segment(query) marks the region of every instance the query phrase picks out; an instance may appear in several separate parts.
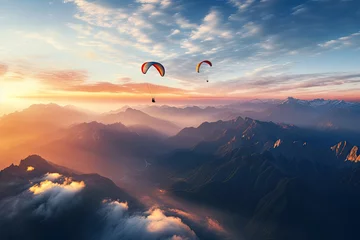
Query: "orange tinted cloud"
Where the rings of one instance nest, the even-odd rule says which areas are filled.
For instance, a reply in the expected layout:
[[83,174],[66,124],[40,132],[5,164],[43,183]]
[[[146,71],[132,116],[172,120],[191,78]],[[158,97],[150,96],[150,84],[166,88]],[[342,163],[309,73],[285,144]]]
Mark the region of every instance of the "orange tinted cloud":
[[28,166],[26,171],[29,172],[33,171],[35,168],[31,166]]
[[108,82],[100,82],[93,84],[85,84],[77,85],[66,88],[67,91],[84,92],[92,92],[90,93],[98,92],[117,93],[146,94],[152,93],[153,94],[184,94],[185,90],[158,85],[143,83],[133,83],[119,84],[115,84]]
[[119,82],[125,84],[125,83],[129,83],[133,80],[131,78],[127,77],[122,77],[118,79]]
[[220,232],[226,232],[224,228],[215,220],[209,217],[207,219],[207,224],[209,229],[214,230]]
[[184,211],[179,209],[169,209],[169,211],[177,214],[183,217],[185,217],[193,221],[199,221],[200,219],[197,215],[190,213]]
[[8,66],[4,64],[0,63],[0,76],[3,76],[8,70]]
[[55,86],[64,86],[80,84],[84,83],[88,78],[88,74],[87,71],[79,70],[62,70],[60,71],[47,71],[39,73],[36,76],[37,79],[44,83],[48,85]]

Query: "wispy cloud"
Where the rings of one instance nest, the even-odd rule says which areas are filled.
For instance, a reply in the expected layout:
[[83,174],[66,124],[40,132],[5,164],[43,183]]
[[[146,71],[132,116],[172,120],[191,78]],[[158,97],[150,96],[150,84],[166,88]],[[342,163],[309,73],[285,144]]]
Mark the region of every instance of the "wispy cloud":
[[34,39],[42,41],[52,46],[58,50],[65,50],[66,48],[63,44],[54,39],[53,37],[44,35],[37,33],[27,33],[22,36],[30,39]]
[[230,0],[228,1],[240,10],[244,10],[251,6],[255,1],[256,0]]
[[[263,68],[259,68],[252,71],[255,75],[243,77],[214,84],[212,88],[217,89],[217,93],[220,95],[225,94],[235,96],[240,96],[238,95],[246,96],[259,97],[263,98],[265,96],[274,97],[276,96],[280,98],[293,94],[294,95],[301,96],[306,93],[310,92],[315,95],[324,97],[336,94],[339,89],[348,88],[354,90],[351,92],[360,91],[360,87],[357,87],[360,81],[360,74],[329,73],[319,74],[305,74],[291,75],[287,74],[273,75],[267,73],[264,75],[256,76],[256,72],[262,72],[264,69],[271,68],[266,66]],[[212,90],[205,88],[197,90],[200,92],[208,92]],[[347,97],[354,98],[353,93]],[[275,71],[278,66],[274,66]]]
[[85,82],[88,77],[88,73],[86,71],[80,70],[65,70],[61,71],[48,71],[42,72],[37,74],[36,77],[38,79],[43,83],[52,86],[64,86],[75,85],[80,84]]
[[8,66],[4,64],[0,63],[0,76],[6,75],[5,74],[8,70]]
[[300,4],[302,5],[299,5],[293,8],[292,11],[293,9],[292,15],[300,15],[302,13],[306,12],[307,9],[304,4]]
[[285,63],[283,64],[275,64],[263,66],[252,70],[252,71],[246,73],[245,75],[247,76],[251,76],[256,77],[256,76],[275,75],[280,75],[291,69],[292,63]]
[[355,33],[354,33],[347,36],[344,36],[337,39],[327,41],[323,43],[321,43],[318,45],[322,48],[335,50],[347,47],[360,47],[360,31]]
[[232,34],[230,30],[226,30],[226,26],[221,24],[221,16],[220,12],[216,10],[212,10],[211,12],[207,14],[203,20],[203,22],[197,29],[192,31],[191,35],[191,39],[194,40],[199,40],[206,41],[213,40],[216,38],[232,38]]

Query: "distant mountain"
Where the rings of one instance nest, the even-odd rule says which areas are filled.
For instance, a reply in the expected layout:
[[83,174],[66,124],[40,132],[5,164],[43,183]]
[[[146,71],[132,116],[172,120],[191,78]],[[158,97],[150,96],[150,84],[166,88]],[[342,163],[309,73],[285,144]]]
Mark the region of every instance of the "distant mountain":
[[70,177],[74,180],[81,181],[79,180],[85,181],[85,184],[102,191],[107,192],[103,197],[121,198],[126,201],[132,202],[135,204],[139,205],[136,200],[115,185],[112,181],[97,174],[82,174],[77,171],[66,168],[45,160],[38,155],[31,155],[21,161],[19,165],[12,165],[0,171],[0,181],[2,194],[0,200],[7,198],[9,193],[13,194],[23,190],[23,188],[29,185],[29,180],[38,179],[37,181],[43,180],[40,178],[48,173],[57,173],[52,175],[47,175],[47,179],[50,180],[60,177]]
[[144,138],[148,138],[150,140],[156,139],[160,139],[164,140],[168,138],[168,136],[167,135],[155,130],[155,129],[152,128],[145,125],[131,125],[133,126],[129,126],[128,129],[136,133],[140,136]]
[[252,99],[254,100],[242,101],[241,101],[223,106],[227,108],[240,110],[243,112],[249,111],[253,111],[257,112],[265,110],[273,106],[275,106],[282,103],[282,100],[272,99]]
[[330,108],[328,109],[340,108],[355,109],[360,110],[360,103],[348,102],[341,100],[327,100],[323,99],[305,100],[296,99],[291,97],[289,97],[289,98],[282,103],[282,104],[286,105],[287,104],[293,104],[298,105],[309,106],[315,108],[324,108],[322,109]]
[[[185,129],[171,139],[175,142],[192,142],[192,148],[175,151],[166,155],[154,164],[154,168],[162,169],[163,175],[153,175],[157,182],[161,182],[161,186],[175,195],[196,203],[236,213],[241,220],[237,223],[245,234],[246,239],[325,239],[357,239],[360,235],[354,224],[360,212],[357,206],[360,199],[360,165],[353,159],[357,159],[357,148],[351,144],[337,143],[344,136],[335,132],[306,129],[284,124],[259,121],[248,118],[239,118],[232,121],[221,121],[210,123],[204,123],[197,128]],[[337,227],[328,228],[333,225]]]
[[169,148],[159,132],[147,128],[136,126],[129,128],[120,123],[116,123],[107,125],[96,122],[89,122],[75,125],[57,132],[57,138],[50,142],[32,149],[30,151],[38,153],[50,159],[57,163],[71,168],[77,170],[87,172],[97,172],[103,175],[111,177],[114,180],[122,179],[125,175],[133,173],[137,169],[143,168],[144,160],[166,152]]
[[339,129],[353,131],[360,131],[360,125],[358,124],[360,121],[360,103],[355,103],[336,100],[327,100],[321,99],[309,100],[301,100],[290,97],[281,103],[260,112],[247,112],[246,115],[260,120],[269,121],[280,122],[302,126],[317,127],[325,129]]
[[216,140],[222,136],[230,129],[235,129],[239,126],[243,126],[245,120],[240,117],[230,121],[224,121],[220,120],[216,122],[206,122],[202,123],[199,127],[195,128],[193,127],[185,128],[176,135],[170,138],[169,139],[169,143],[182,148],[188,148],[194,146],[202,141],[211,141]]
[[0,119],[0,131],[1,133],[0,144],[3,149],[11,148],[19,144],[27,142],[36,139],[45,134],[48,134],[58,129],[69,125],[75,123],[86,121],[91,117],[88,114],[70,107],[64,107],[54,104],[38,104],[30,106],[29,108],[3,116]]
[[345,159],[347,161],[356,162],[360,162],[360,155],[358,155],[358,147],[351,144],[345,141],[344,142],[340,142],[332,147],[331,148],[336,154],[337,157],[341,159]]
[[153,116],[166,119],[173,122],[182,127],[197,126],[203,122],[208,121],[229,120],[239,115],[239,111],[235,111],[230,108],[222,107],[218,108],[209,106],[204,108],[201,108],[197,106],[185,107],[183,108],[167,106],[166,105],[158,107],[156,106],[148,107],[141,110]]
[[[178,215],[162,209],[156,206],[148,209],[127,193],[115,185],[112,181],[97,174],[80,174],[53,164],[34,154],[21,161],[19,166],[11,165],[0,172],[0,239],[27,239],[31,240],[62,239],[104,239],[108,240],[123,239],[147,239],[152,240],[181,239],[198,240],[197,235]],[[205,237],[205,239],[215,239],[212,237]],[[198,226],[194,222],[191,226]]]
[[107,114],[101,117],[98,121],[109,124],[110,123],[121,122],[127,126],[138,125],[142,125],[147,126],[159,132],[169,135],[173,135],[180,131],[180,127],[179,127],[174,124],[170,122],[159,118],[153,117],[139,110],[128,108],[123,112],[119,112],[111,114]]

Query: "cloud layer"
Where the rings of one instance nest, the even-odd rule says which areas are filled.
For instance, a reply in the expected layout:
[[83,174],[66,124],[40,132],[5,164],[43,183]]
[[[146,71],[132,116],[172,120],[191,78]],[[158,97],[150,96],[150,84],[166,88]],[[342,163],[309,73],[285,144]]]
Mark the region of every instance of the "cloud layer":
[[[93,201],[99,197],[94,194],[93,189],[88,187],[84,181],[75,180],[57,173],[48,173],[37,179],[32,179],[27,190],[9,198],[2,199],[0,202],[0,213],[2,217],[0,220],[0,226],[12,225],[18,219],[22,219],[19,226],[25,223],[24,227],[30,224],[35,231],[43,224],[47,225],[50,229],[57,229],[67,228],[72,221],[70,218],[74,218],[80,221],[79,226],[76,230],[74,229],[69,232],[72,236],[78,235],[78,230],[81,236],[98,236],[98,239],[110,240],[114,239],[179,239],[186,240],[198,239],[196,234],[180,217],[172,216],[168,216],[165,211],[157,207],[152,207],[148,211],[142,212],[130,210],[131,206],[126,202],[119,200],[105,199],[99,202]],[[0,232],[3,236],[16,234],[9,228],[7,229],[3,228]],[[188,216],[192,215],[179,210],[179,216]],[[38,232],[33,232],[31,236],[40,236]],[[50,232],[48,236],[56,235],[56,232]],[[90,222],[87,222],[89,219],[94,219]]]

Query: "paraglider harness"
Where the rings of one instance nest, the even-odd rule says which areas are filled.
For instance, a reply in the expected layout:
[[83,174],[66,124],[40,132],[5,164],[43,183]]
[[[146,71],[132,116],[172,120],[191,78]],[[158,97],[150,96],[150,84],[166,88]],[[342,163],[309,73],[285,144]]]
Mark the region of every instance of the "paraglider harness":
[[152,97],[152,102],[155,103],[156,102],[154,97],[153,99]]

